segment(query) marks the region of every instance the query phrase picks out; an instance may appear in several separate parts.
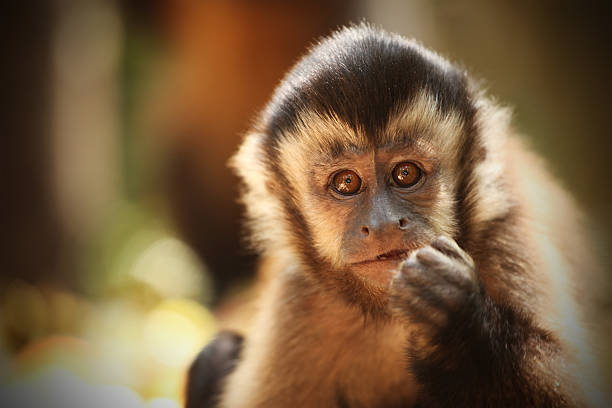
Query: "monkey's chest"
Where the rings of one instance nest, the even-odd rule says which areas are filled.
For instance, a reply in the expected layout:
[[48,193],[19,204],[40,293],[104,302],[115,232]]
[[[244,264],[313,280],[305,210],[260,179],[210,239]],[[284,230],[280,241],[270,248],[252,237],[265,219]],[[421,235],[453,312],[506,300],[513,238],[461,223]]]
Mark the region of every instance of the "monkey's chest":
[[312,362],[320,367],[328,366],[322,370],[334,374],[327,376],[329,383],[326,384],[337,403],[341,407],[379,407],[410,406],[416,399],[416,389],[415,382],[406,364],[405,351],[405,331],[399,327],[388,326],[383,328],[373,328],[371,333],[362,327],[360,331],[353,332],[349,330],[346,337],[339,336],[337,346],[329,349],[335,349],[333,355],[328,355],[324,352],[320,357],[325,361]]

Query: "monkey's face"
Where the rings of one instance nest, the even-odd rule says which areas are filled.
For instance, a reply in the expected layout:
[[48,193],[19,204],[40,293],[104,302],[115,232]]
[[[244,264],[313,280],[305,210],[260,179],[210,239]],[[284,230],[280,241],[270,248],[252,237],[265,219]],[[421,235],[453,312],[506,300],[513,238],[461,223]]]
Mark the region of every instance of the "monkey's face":
[[441,58],[411,41],[370,29],[352,28],[321,42],[288,73],[233,160],[233,166],[244,181],[243,201],[246,205],[254,241],[262,251],[287,260],[289,264],[300,262],[331,287],[340,290],[350,302],[361,304],[364,309],[384,314],[386,290],[393,271],[412,249],[430,244],[437,235],[456,237],[461,233],[476,234],[486,223],[502,214],[508,201],[497,177],[503,172],[498,155],[504,150],[497,146],[506,127],[506,115],[473,92],[466,75]]
[[[423,97],[391,117],[379,135],[366,135],[353,131],[336,119],[313,116],[291,135],[280,149],[282,182],[277,188],[290,192],[294,205],[305,222],[310,244],[317,256],[329,266],[329,273],[336,271],[348,272],[367,286],[386,288],[396,267],[414,249],[428,244],[439,234],[453,235],[455,228],[454,201],[455,194],[456,150],[448,141],[461,139],[456,133],[451,136],[447,132],[461,132],[459,118],[439,116],[430,98]],[[304,143],[304,138],[310,138],[310,143]],[[337,145],[327,144],[333,140]]]
[[[437,164],[422,155],[409,150],[397,149],[390,150],[380,149],[359,154],[344,156],[330,166],[325,166],[322,173],[315,173],[315,182],[312,187],[318,209],[308,215],[321,226],[325,226],[320,217],[327,217],[329,228],[322,228],[314,234],[320,242],[318,248],[338,266],[346,268],[367,281],[386,286],[391,278],[392,270],[414,249],[427,243],[434,237],[437,226],[430,218],[428,204],[436,193],[435,173]],[[332,247],[339,242],[339,248]]]

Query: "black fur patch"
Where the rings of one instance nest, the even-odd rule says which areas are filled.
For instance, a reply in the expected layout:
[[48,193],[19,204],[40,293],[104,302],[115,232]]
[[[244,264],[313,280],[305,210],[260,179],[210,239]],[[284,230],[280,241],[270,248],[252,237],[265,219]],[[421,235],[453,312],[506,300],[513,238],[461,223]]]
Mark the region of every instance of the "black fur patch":
[[243,341],[243,337],[235,332],[225,331],[220,333],[201,351],[192,364],[188,373],[188,380],[186,390],[186,399],[185,408],[212,408],[216,406],[222,390],[223,381],[227,375],[233,371],[240,357]]
[[[410,353],[411,367],[418,381],[428,392],[421,395],[421,406],[432,407],[567,407],[568,402],[563,395],[541,383],[542,379],[530,375],[529,364],[538,365],[538,360],[547,360],[559,353],[559,346],[549,333],[535,327],[528,317],[513,308],[496,304],[486,296],[482,298],[474,296],[474,303],[468,304],[451,319],[451,323],[432,340],[433,352],[425,357]],[[531,359],[526,361],[516,357],[531,354]]]
[[300,112],[313,111],[324,116],[333,114],[353,128],[364,130],[374,146],[378,146],[377,139],[389,117],[395,110],[409,102],[421,91],[426,90],[435,98],[442,113],[457,112],[464,117],[470,117],[473,111],[464,72],[429,54],[415,42],[374,28],[366,24],[344,28],[317,44],[290,72],[278,88],[263,117],[264,131],[273,138],[272,144],[286,132],[293,130],[298,123]]

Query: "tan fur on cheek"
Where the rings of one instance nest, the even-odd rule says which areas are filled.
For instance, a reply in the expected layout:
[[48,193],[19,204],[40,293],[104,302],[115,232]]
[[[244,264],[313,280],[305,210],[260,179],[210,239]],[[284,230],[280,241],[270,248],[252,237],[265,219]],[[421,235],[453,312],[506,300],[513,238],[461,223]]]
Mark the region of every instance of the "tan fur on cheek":
[[[340,221],[347,217],[348,210],[333,205],[324,186],[313,186],[312,180],[314,170],[311,165],[312,161],[312,154],[304,150],[296,141],[288,142],[283,143],[280,159],[281,167],[295,193],[294,202],[301,210],[312,234],[313,244],[319,255],[338,267],[342,263],[341,250],[342,237],[344,233],[344,224]],[[311,191],[312,187],[321,191]]]
[[346,220],[350,213],[350,209],[335,205],[327,200],[311,200],[306,202],[304,208],[308,213],[308,217],[312,225],[314,243],[319,253],[331,262],[333,266],[338,267],[343,265],[344,261],[342,255],[342,238],[345,234],[345,230]]

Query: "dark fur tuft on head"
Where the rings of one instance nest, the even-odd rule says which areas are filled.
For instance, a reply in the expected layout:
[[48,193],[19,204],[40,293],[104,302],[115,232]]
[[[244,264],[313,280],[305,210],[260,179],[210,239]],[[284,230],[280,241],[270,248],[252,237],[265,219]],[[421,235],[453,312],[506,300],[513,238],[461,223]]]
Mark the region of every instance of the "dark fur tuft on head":
[[318,43],[289,73],[277,90],[264,115],[264,125],[267,134],[276,139],[286,131],[290,131],[298,124],[300,112],[308,111],[315,112],[323,116],[334,115],[356,130],[361,130],[373,138],[385,124],[393,110],[407,103],[421,91],[425,90],[433,96],[442,114],[451,110],[467,115],[472,111],[465,74],[434,53],[427,50],[414,41],[377,29],[365,23],[341,29]]

